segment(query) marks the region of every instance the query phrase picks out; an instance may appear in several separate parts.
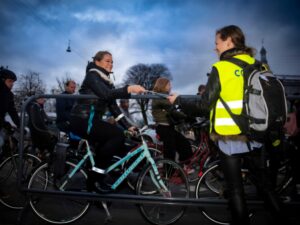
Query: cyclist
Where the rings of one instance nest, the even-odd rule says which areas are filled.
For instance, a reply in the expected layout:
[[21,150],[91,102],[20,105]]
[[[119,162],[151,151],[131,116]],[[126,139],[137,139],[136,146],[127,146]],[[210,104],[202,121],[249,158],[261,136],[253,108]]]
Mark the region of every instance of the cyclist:
[[[160,138],[163,143],[164,149],[164,157],[175,161],[177,151],[179,155],[179,161],[183,162],[189,159],[192,155],[192,151],[191,146],[188,140],[179,132],[175,129],[174,122],[176,121],[185,119],[187,117],[182,112],[176,111],[172,105],[167,99],[152,99],[152,114],[155,121],[157,125],[156,127],[156,131]],[[171,89],[171,84],[169,79],[161,77],[157,79],[154,86],[153,91],[160,93],[169,94]],[[184,169],[187,174],[190,174],[194,172],[194,169],[190,168],[186,165],[184,165]]]
[[0,106],[1,104],[0,111],[0,149],[4,142],[3,137],[3,133],[2,129],[4,128],[5,121],[5,117],[6,113],[8,113],[12,120],[18,128],[20,126],[20,122],[19,117],[16,110],[14,100],[14,95],[11,90],[12,90],[14,84],[17,79],[17,78],[14,72],[10,71],[11,70],[1,68],[0,71]]
[[29,117],[28,126],[30,130],[32,140],[34,147],[38,148],[41,152],[40,151],[41,155],[42,158],[46,152],[46,151],[51,152],[52,152],[54,148],[57,141],[57,136],[56,132],[55,132],[49,128],[49,126],[52,122],[49,118],[44,110],[44,106],[45,100],[44,98],[38,98],[30,103],[27,107],[27,112]]
[[95,160],[96,165],[89,173],[88,188],[97,192],[107,192],[111,190],[104,181],[103,171],[110,163],[113,156],[125,154],[124,150],[125,150],[124,144],[125,138],[123,131],[115,125],[108,122],[102,119],[105,112],[110,111],[115,118],[115,120],[125,128],[132,131],[136,128],[131,126],[130,126],[121,112],[116,102],[115,98],[129,98],[131,93],[141,93],[145,91],[145,89],[137,84],[115,89],[113,83],[109,76],[112,72],[113,64],[112,54],[107,51],[99,51],[93,58],[93,62],[89,63],[86,69],[86,74],[78,94],[90,94],[97,95],[98,99],[79,99],[71,111],[70,128],[71,132],[81,137],[89,140],[96,147],[95,152],[96,153]]

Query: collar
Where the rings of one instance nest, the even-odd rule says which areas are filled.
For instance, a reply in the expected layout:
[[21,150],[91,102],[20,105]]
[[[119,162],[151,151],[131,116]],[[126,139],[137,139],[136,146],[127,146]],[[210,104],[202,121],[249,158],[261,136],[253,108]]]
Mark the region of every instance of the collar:
[[100,67],[96,68],[93,68],[89,69],[88,73],[89,72],[96,72],[100,77],[106,81],[111,85],[113,85],[113,82],[108,75],[107,75],[101,70],[99,70]]
[[244,53],[246,52],[242,50],[237,48],[234,48],[227,50],[223,52],[220,56],[220,60],[222,60],[226,59],[231,58],[236,55],[242,54],[246,54],[248,53]]

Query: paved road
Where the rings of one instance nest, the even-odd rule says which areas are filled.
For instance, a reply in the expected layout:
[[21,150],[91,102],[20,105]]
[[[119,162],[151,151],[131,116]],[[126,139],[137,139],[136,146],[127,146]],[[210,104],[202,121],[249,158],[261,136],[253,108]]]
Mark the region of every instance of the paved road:
[[[108,224],[118,225],[131,224],[146,225],[150,224],[142,217],[137,208],[137,207],[132,204],[120,203],[113,203],[110,209],[112,216],[112,221]],[[82,219],[71,224],[76,225],[94,225],[105,224],[106,219],[106,215],[103,209],[101,209],[95,206],[92,206],[86,215]],[[179,225],[209,225],[213,224],[203,217],[199,210],[195,207],[189,207],[184,215],[176,224]],[[20,215],[19,211],[11,210],[0,205],[0,211],[1,225],[11,225],[18,224],[18,218]],[[37,218],[33,212],[29,209],[23,216],[20,224],[45,225],[48,223]],[[256,213],[254,219],[253,217],[254,224],[265,224],[267,214],[261,210]],[[218,208],[215,209],[218,210]]]
[[[151,224],[143,218],[135,204],[131,202],[118,201],[114,201],[110,207],[110,211],[112,215],[112,221],[107,224],[118,225],[136,224],[141,225],[147,225]],[[29,207],[22,216],[20,222],[18,223],[20,216],[20,211],[12,210],[7,208],[0,204],[0,224],[3,225],[30,225],[47,225],[48,223],[40,219],[34,214]],[[209,221],[202,215],[197,207],[193,206],[189,206],[186,211],[184,215],[175,225],[212,225],[213,223]],[[84,217],[77,221],[71,224],[76,225],[94,225],[105,224],[106,220],[106,215],[103,209],[93,205],[85,215]],[[256,206],[251,209],[255,212],[252,218],[252,224],[258,224],[256,225],[266,224],[270,216],[265,210],[262,206]],[[289,216],[293,223],[293,225],[300,225],[300,208],[299,204],[297,205],[288,205],[289,209]],[[223,213],[223,208],[220,206],[209,206],[217,213]],[[127,192],[127,190],[123,190],[121,194]]]

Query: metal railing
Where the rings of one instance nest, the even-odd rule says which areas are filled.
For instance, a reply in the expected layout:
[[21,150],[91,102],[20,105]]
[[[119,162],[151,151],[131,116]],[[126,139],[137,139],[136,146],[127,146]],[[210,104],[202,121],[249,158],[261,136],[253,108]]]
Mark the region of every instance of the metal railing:
[[[190,199],[182,198],[169,198],[140,196],[136,195],[124,194],[103,194],[80,192],[72,192],[50,191],[44,191],[32,189],[29,189],[23,185],[21,181],[22,167],[22,160],[20,162],[18,173],[18,183],[20,190],[26,194],[33,195],[50,195],[54,197],[58,197],[62,195],[77,198],[82,198],[90,200],[100,200],[119,201],[123,201],[135,203],[149,203],[170,204],[174,204],[190,206],[223,206],[227,204],[227,200],[210,200],[198,199],[188,198]],[[67,94],[53,95],[46,95],[40,95],[32,96],[26,100],[22,106],[21,111],[20,138],[19,153],[20,159],[23,159],[24,139],[25,117],[25,113],[27,105],[32,101],[39,98],[61,98],[84,99],[97,99],[98,97],[91,95],[71,95]],[[132,95],[130,99],[157,99],[161,97],[153,95]],[[248,199],[247,203],[253,205],[259,205],[263,204],[263,201],[249,200]],[[201,99],[201,96],[191,95],[181,95],[182,98],[192,98]],[[287,100],[293,100],[300,99],[300,96],[287,96]],[[288,204],[295,204],[299,206],[300,202],[292,202]]]

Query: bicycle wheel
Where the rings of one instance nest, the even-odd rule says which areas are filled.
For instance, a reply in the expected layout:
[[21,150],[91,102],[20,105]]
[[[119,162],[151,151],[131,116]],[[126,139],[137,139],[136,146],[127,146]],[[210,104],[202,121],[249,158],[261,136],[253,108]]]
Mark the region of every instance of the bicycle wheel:
[[[195,194],[196,192],[196,198],[207,199],[207,200],[224,199],[223,194],[224,192],[225,182],[223,173],[220,169],[219,165],[215,164],[208,168],[203,174],[200,178],[197,184]],[[217,211],[214,207],[202,208],[200,209],[202,214],[209,220],[217,224],[229,224],[230,219],[231,220],[229,208],[226,206],[221,208],[220,206]]]
[[[127,183],[129,187],[133,190],[135,190],[136,186],[139,176],[140,172],[141,172],[145,165],[146,161],[145,160],[139,164],[127,177]],[[150,148],[150,147],[148,148],[152,157],[152,158],[156,159],[162,156],[162,155],[161,151],[155,148]],[[138,155],[131,158],[131,159],[125,162],[124,167],[124,171],[126,171],[131,164],[137,159]]]
[[[214,164],[208,168],[203,174],[199,180],[197,184],[195,194],[196,192],[196,198],[211,200],[221,199],[224,200],[226,195],[225,192],[225,180],[224,175],[221,169],[219,164]],[[226,205],[221,207],[216,211],[214,207],[202,208],[200,209],[202,214],[208,219],[213,222],[217,224],[221,224],[223,225],[230,224],[231,218],[230,208]],[[241,173],[243,181],[245,196],[247,199],[256,197],[256,186],[252,183],[251,179],[247,170],[242,169]],[[249,213],[249,217],[252,217],[253,213]]]
[[[156,162],[157,167],[161,178],[163,182],[168,189],[168,197],[189,198],[189,189],[188,180],[182,168],[176,163],[170,160],[165,159],[161,159]],[[150,204],[139,204],[139,208],[141,213],[146,220],[154,224],[165,225],[174,223],[180,219],[184,213],[186,208],[185,206],[176,205],[172,204]],[[140,175],[138,181],[136,189],[136,193],[139,195],[161,197],[166,197],[166,193],[162,193],[162,188],[158,188],[153,182],[154,172],[151,165],[148,165],[145,169]]]
[[[35,196],[33,195],[30,200],[30,204],[33,210],[37,216],[46,221],[50,223],[59,224],[65,224],[73,222],[81,218],[88,209],[90,205],[89,201],[85,199],[76,198],[68,196],[60,195],[59,196],[51,195],[52,196],[41,194],[43,195]],[[55,179],[52,171],[52,167],[45,163],[40,166],[33,174],[29,182],[28,187],[30,189],[45,191],[63,191],[65,192],[70,191],[86,191],[86,184],[87,174],[81,169],[76,172],[71,178],[67,178],[71,171],[72,172],[76,165],[70,162],[65,162],[65,172],[61,179]],[[67,183],[62,190],[58,188],[65,182]]]
[[[0,164],[0,177],[1,191],[2,195],[0,199],[1,203],[10,208],[15,209],[21,209],[25,206],[26,200],[25,196],[19,191],[18,186],[18,176],[19,164],[20,160],[19,158],[19,154],[16,154],[7,158]],[[21,182],[27,182],[34,168],[40,163],[40,159],[34,155],[28,154],[24,154],[23,159],[23,166],[21,178]]]

